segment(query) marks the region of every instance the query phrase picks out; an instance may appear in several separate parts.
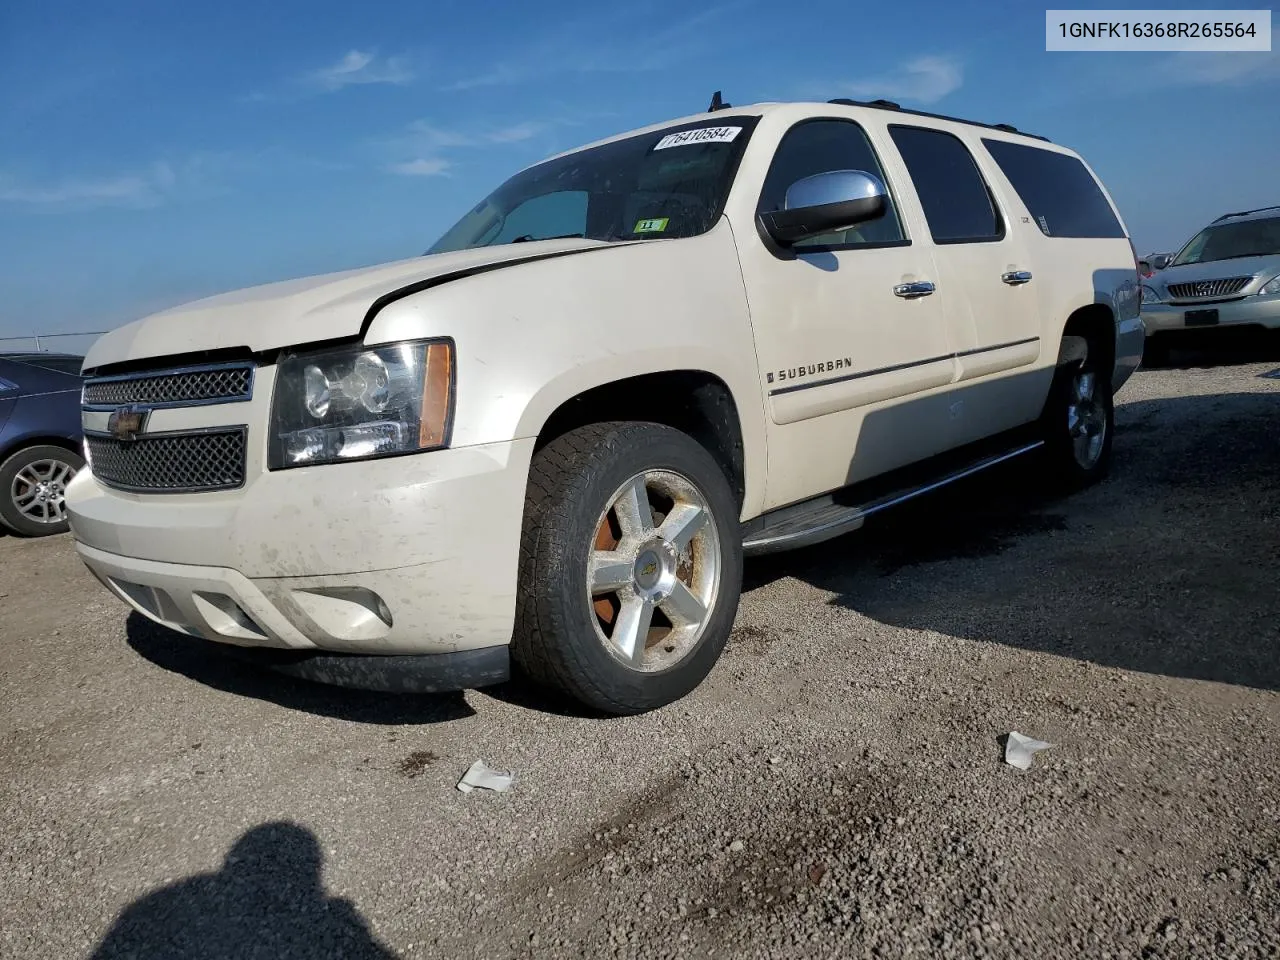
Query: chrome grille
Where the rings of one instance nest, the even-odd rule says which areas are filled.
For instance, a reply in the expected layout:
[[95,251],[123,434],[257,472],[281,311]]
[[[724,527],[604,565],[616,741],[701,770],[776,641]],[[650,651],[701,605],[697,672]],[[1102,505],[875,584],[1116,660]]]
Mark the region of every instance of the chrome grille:
[[196,492],[232,489],[244,485],[246,469],[246,427],[239,426],[187,433],[151,435],[128,441],[93,435],[86,436],[91,473],[103,484],[120,489],[141,492]]
[[245,363],[208,366],[88,379],[84,386],[84,403],[97,406],[117,406],[129,404],[144,404],[152,406],[178,406],[230,402],[251,399],[254,365]]
[[1243,289],[1253,278],[1247,276],[1212,280],[1169,284],[1168,289],[1172,298],[1182,300],[1216,298],[1231,296]]

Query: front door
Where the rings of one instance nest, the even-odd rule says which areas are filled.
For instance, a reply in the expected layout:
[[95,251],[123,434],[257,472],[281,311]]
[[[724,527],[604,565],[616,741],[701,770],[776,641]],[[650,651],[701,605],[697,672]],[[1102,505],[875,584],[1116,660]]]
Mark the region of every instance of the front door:
[[[929,292],[937,277],[929,241],[920,239],[917,209],[897,200],[906,192],[889,181],[890,205],[884,217],[844,231],[799,242],[791,252],[773,248],[757,237],[737,238],[769,415],[767,509],[802,500],[936,453],[950,445],[946,402],[915,403],[913,397],[953,382],[956,365],[942,305],[943,291]],[[837,170],[859,170],[886,181],[884,169],[862,126],[849,120],[823,118],[799,122],[781,139],[759,196],[759,212],[781,210],[788,186],[806,176]]]

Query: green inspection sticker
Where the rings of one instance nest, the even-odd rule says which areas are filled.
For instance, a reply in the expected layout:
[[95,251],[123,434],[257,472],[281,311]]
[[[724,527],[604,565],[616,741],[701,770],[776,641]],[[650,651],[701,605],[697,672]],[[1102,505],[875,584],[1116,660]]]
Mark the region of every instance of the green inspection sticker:
[[653,218],[638,220],[633,230],[633,233],[665,232],[670,218]]

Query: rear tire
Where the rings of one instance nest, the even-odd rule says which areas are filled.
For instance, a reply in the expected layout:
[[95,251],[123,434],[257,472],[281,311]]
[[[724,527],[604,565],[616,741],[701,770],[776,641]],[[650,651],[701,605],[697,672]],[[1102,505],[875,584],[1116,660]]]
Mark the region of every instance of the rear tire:
[[742,554],[737,501],[720,466],[703,447],[683,432],[654,423],[614,422],[586,425],[560,436],[535,453],[531,467],[522,534],[518,604],[512,653],[517,666],[534,681],[560,690],[592,708],[611,714],[634,714],[661,707],[690,693],[712,669],[729,637],[741,590]]
[[1050,393],[1042,418],[1046,466],[1051,482],[1066,491],[1081,489],[1097,482],[1106,476],[1110,466],[1114,425],[1114,408],[1111,387],[1111,370],[1099,368],[1096,351],[1091,348],[1085,359],[1056,367]]
[[84,466],[84,460],[77,454],[64,448],[51,445],[39,445],[18,450],[0,464],[0,524],[21,536],[36,537],[62,533],[68,530],[64,504],[65,488],[76,472]]

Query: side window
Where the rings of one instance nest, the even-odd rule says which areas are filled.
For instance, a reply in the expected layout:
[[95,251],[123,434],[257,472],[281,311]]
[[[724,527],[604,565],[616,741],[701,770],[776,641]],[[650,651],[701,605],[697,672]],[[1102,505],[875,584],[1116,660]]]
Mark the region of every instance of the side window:
[[1073,156],[1009,141],[984,138],[983,143],[1024,203],[1045,236],[1085,238],[1123,238],[1126,234],[1097,182],[1081,161]]
[[587,207],[588,194],[584,191],[561,191],[533,197],[511,210],[496,237],[488,242],[494,244],[507,243],[522,235],[540,238],[586,233]]
[[990,191],[969,151],[960,139],[947,132],[923,127],[890,125],[890,134],[912,178],[934,241],[940,244],[1000,240],[1004,235],[1003,223],[992,199]]
[[[787,189],[797,180],[820,173],[842,170],[858,170],[872,174],[887,184],[884,172],[862,128],[852,121],[826,119],[802,122],[788,131],[778,146],[764,184],[758,209],[761,213],[782,210]],[[885,216],[847,230],[808,239],[795,244],[796,249],[878,245],[906,243],[896,208],[891,198]]]

